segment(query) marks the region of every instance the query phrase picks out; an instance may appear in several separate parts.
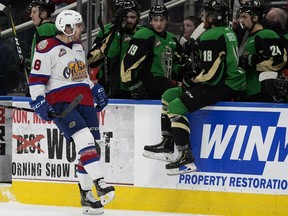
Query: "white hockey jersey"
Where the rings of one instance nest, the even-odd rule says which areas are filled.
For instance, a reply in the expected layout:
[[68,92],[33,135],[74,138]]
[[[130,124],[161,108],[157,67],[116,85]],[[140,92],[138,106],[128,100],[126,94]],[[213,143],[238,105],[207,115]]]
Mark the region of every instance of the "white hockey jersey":
[[86,56],[83,47],[81,43],[71,42],[70,44],[66,44],[55,37],[44,40],[37,44],[35,53],[33,58],[32,69],[29,78],[29,87],[32,100],[34,100],[40,95],[44,96],[48,102],[52,105],[59,102],[70,102],[79,94],[83,94],[83,99],[80,104],[85,105],[94,105],[91,89],[94,85],[92,81],[90,80],[86,64]]

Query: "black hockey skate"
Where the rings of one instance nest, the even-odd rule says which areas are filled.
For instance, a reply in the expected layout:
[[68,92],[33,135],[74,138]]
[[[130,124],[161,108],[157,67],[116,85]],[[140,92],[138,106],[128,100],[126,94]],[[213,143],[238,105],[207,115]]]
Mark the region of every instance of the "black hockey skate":
[[159,144],[153,145],[148,145],[144,146],[144,150],[143,155],[145,157],[163,161],[167,162],[171,162],[173,161],[174,143],[173,139],[171,137],[165,136],[164,136]]
[[194,160],[195,160],[192,155],[191,150],[187,149],[185,150],[183,150],[179,151],[179,154],[175,161],[172,162],[166,165],[167,175],[175,175],[187,173],[196,171],[197,169],[196,165],[194,164]]
[[103,206],[109,203],[114,199],[115,195],[115,188],[112,186],[106,186],[106,183],[103,178],[99,178],[101,179],[94,180],[93,183],[95,184],[98,197],[99,197]]
[[79,183],[78,185],[80,190],[81,202],[83,214],[98,215],[100,215],[104,213],[103,206],[101,203],[101,201],[94,198],[94,196],[91,190],[82,190],[82,189]]

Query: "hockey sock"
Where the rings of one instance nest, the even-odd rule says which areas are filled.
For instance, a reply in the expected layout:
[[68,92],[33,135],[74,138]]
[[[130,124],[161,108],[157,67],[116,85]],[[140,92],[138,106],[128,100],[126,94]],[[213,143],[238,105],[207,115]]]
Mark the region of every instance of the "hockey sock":
[[183,147],[188,144],[190,145],[190,125],[188,120],[186,117],[178,115],[174,115],[172,118],[172,115],[170,119],[172,123],[171,125],[172,133],[174,140],[175,143],[178,149],[180,148],[180,150],[182,145]]
[[93,181],[86,171],[84,167],[83,168],[83,164],[80,161],[79,159],[79,162],[77,166],[77,171],[78,179],[82,189],[85,190],[91,190],[93,186]]
[[99,155],[98,155],[95,147],[93,146],[89,147],[88,147],[80,151],[80,161],[83,165],[83,167],[85,170],[93,180],[103,177],[102,169],[100,161],[99,162],[100,158]]
[[161,126],[162,136],[170,136],[170,137],[172,136],[171,127],[171,122],[167,114],[167,103],[163,100],[162,101],[161,119]]

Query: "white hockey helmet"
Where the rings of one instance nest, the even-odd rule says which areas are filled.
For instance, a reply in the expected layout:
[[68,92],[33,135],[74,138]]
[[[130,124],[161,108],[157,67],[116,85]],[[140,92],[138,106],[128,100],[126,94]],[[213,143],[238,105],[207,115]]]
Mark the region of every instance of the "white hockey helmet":
[[[55,23],[57,29],[62,32],[66,35],[68,36],[72,36],[75,32],[75,28],[76,24],[82,23],[83,21],[81,14],[79,12],[72,10],[64,10],[57,15]],[[65,29],[66,25],[70,25],[70,26],[73,30],[74,31],[70,34],[67,34],[65,31]]]

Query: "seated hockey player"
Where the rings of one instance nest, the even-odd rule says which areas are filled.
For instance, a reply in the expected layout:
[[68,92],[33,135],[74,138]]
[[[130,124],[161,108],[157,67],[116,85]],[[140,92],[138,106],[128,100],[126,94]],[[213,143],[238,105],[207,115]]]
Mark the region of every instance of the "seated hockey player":
[[[236,53],[238,46],[237,38],[235,34],[228,26],[226,17],[229,9],[227,0],[207,0],[203,6],[203,14],[202,19],[205,31],[200,37],[198,48],[199,57],[197,59],[199,65],[194,74],[187,71],[183,81],[184,86],[167,89],[162,96],[161,127],[163,140],[159,144],[153,145],[145,145],[144,148],[143,156],[150,158],[167,162],[166,166],[167,175],[175,175],[193,172],[197,170],[191,148],[190,137],[190,122],[188,121],[187,114],[198,110],[204,107],[220,101],[229,101],[237,95],[241,91],[245,90],[245,82],[246,76],[244,71],[239,71],[237,66],[238,64],[238,57]],[[175,160],[173,156],[175,145],[178,152],[178,156]]]

